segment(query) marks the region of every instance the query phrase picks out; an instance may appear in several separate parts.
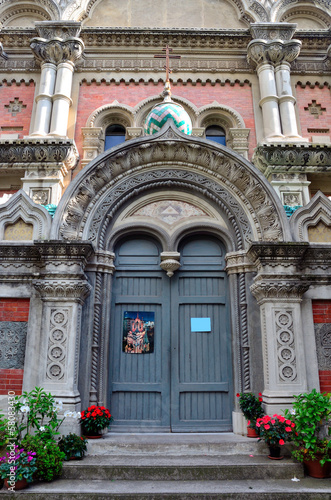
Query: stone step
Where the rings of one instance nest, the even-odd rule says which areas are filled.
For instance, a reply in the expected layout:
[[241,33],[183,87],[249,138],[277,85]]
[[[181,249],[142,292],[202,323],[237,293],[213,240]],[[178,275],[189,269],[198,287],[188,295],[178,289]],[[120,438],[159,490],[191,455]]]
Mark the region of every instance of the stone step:
[[[262,442],[258,442],[258,439],[249,438],[231,433],[203,433],[195,434],[191,433],[185,434],[168,433],[152,434],[124,434],[110,432],[104,435],[102,439],[95,440],[91,439],[88,440],[88,454],[91,455],[153,455],[170,456],[181,455],[192,455],[196,456],[209,455],[266,455],[268,451],[267,446]],[[283,447],[285,456],[290,456],[289,447]]]
[[[209,500],[214,498],[220,500],[245,500],[249,499],[256,500],[330,500],[331,480],[319,480],[311,478],[305,478],[295,483],[291,479],[275,480],[257,480],[253,479],[230,481],[131,481],[81,480],[63,479],[49,483],[32,484],[25,490],[17,491],[15,495],[30,500],[103,500],[108,499],[117,500],[159,500],[163,499],[172,500]],[[8,499],[11,493],[1,490],[0,499]]]
[[71,461],[64,464],[62,478],[67,479],[92,480],[96,478],[101,480],[160,481],[210,481],[217,480],[280,479],[303,478],[303,468],[301,464],[294,463],[291,459],[283,459],[276,462],[264,456],[235,455],[223,456],[161,456],[148,457],[143,455],[123,456],[89,456],[80,461]]

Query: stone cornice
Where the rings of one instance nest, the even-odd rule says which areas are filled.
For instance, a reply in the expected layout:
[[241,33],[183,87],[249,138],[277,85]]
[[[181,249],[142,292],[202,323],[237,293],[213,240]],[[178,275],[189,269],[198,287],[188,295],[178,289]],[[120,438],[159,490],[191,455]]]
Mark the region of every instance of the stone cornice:
[[226,262],[226,266],[225,270],[227,271],[228,275],[238,273],[254,272],[255,268],[254,264],[248,259],[246,251],[239,251],[235,252],[228,252],[225,257]]
[[0,168],[9,171],[20,169],[28,170],[43,167],[55,169],[63,169],[65,174],[69,170],[75,167],[78,160],[78,153],[74,141],[70,140],[52,139],[39,139],[27,138],[18,140],[4,140],[0,141]]
[[80,261],[85,265],[89,258],[93,254],[93,249],[92,245],[88,242],[64,242],[60,240],[49,240],[47,241],[36,241],[35,244],[38,251],[40,255],[42,260],[46,261],[50,260],[55,261],[61,261],[66,262],[68,259],[71,262],[76,261]]
[[289,172],[293,171],[298,172],[325,172],[331,170],[331,146],[328,145],[308,144],[297,145],[281,143],[279,144],[265,144],[259,145],[255,150],[252,161],[267,178],[272,173],[285,171]]

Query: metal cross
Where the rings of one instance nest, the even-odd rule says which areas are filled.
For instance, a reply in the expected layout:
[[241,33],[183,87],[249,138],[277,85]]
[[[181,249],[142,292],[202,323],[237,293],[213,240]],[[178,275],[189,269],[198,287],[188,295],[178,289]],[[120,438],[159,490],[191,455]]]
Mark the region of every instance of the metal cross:
[[173,72],[172,71],[170,68],[170,59],[180,59],[181,57],[182,56],[170,55],[170,51],[171,53],[173,49],[168,46],[168,43],[165,48],[162,49],[163,52],[165,52],[165,55],[157,54],[159,55],[154,55],[154,58],[161,58],[166,59],[166,63],[164,67],[165,70],[166,68],[166,80],[168,83],[169,79],[169,73]]

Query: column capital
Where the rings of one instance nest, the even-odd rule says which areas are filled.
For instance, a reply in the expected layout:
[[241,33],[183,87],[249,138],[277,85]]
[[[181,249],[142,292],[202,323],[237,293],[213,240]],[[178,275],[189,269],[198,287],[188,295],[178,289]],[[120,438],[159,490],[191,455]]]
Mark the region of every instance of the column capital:
[[264,304],[262,303],[276,301],[277,303],[281,302],[301,302],[302,295],[309,289],[310,283],[308,282],[302,282],[291,279],[290,275],[281,280],[276,280],[263,278],[258,275],[255,279],[256,280],[250,288],[251,292],[256,299],[259,305]]
[[248,62],[254,66],[259,66],[263,64],[267,64],[278,65],[284,62],[291,63],[298,57],[302,44],[300,40],[291,40],[287,41],[277,40],[271,40],[267,41],[262,39],[255,39],[248,44],[247,53]]
[[37,59],[42,63],[51,63],[57,65],[60,63],[67,62],[75,63],[81,56],[85,47],[83,42],[80,38],[72,37],[64,40],[57,38],[47,40],[43,38],[34,38],[31,40],[30,47]]
[[32,283],[36,289],[40,294],[43,301],[62,302],[72,301],[73,302],[83,303],[93,287],[85,280],[79,279],[52,279],[48,277],[46,279],[34,280]]
[[327,50],[326,57],[325,55],[324,62],[325,66],[329,69],[331,69],[331,45],[330,45]]

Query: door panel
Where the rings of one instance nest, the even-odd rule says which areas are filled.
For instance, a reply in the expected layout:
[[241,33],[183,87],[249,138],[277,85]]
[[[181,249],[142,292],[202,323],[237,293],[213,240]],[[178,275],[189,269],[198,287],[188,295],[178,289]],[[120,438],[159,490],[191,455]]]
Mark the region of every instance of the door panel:
[[[159,267],[160,251],[156,243],[149,240],[128,240],[118,249],[115,263],[116,269],[113,285],[111,348],[111,408],[115,418],[113,429],[132,431],[197,431],[231,431],[231,356],[227,300],[226,276],[224,270],[224,249],[218,241],[212,238],[201,240],[189,240],[180,249],[182,257],[180,270],[170,279]],[[154,353],[134,354],[123,352],[123,319],[125,311],[155,312]],[[211,331],[191,332],[191,318],[210,318]]]

